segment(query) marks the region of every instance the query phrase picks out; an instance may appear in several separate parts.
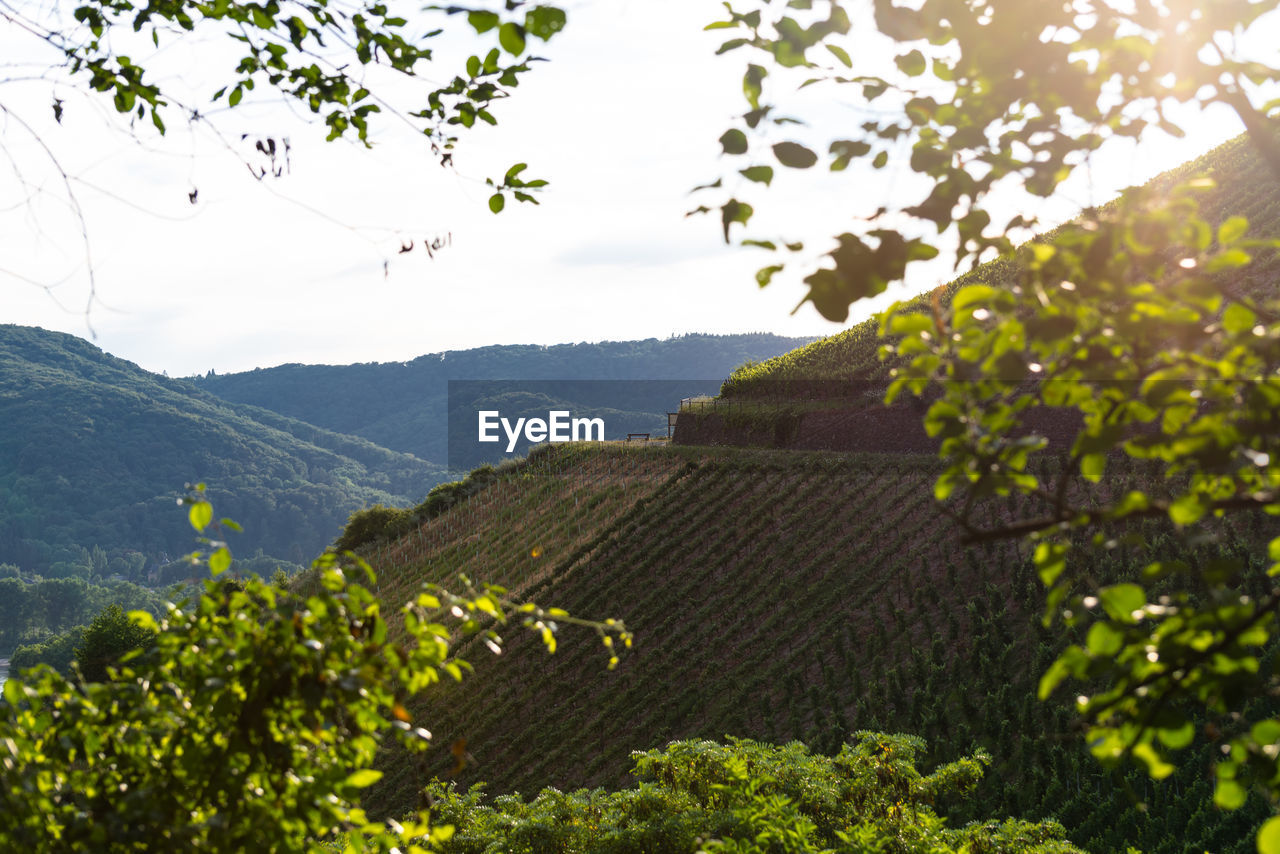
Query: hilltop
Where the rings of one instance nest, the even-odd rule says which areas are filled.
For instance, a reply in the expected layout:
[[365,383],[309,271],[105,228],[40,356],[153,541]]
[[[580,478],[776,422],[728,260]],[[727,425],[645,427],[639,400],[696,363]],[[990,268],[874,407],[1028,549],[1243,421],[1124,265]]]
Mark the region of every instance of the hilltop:
[[255,550],[303,563],[332,540],[352,511],[376,503],[405,503],[419,499],[443,475],[440,469],[410,456],[254,407],[222,401],[188,382],[152,374],[77,337],[36,328],[0,325],[0,444],[0,560],[45,573],[64,555],[65,547],[139,550],[156,559],[191,551],[191,529],[174,505],[185,483],[206,482],[218,512],[247,524],[239,550],[247,557]]
[[[842,332],[757,364],[744,366],[727,377],[720,393],[727,400],[798,400],[866,397],[865,392],[887,385],[892,364],[880,359],[879,320],[873,317]],[[1256,180],[1254,176],[1269,174],[1246,134],[1240,136],[1154,179],[1147,185],[1160,190],[1199,175],[1210,177],[1217,186],[1198,195],[1201,212],[1210,222],[1219,223],[1232,215],[1244,215],[1249,221],[1251,235],[1263,237],[1280,234],[1280,199],[1271,180]],[[961,287],[980,283],[1007,287],[1015,282],[1019,270],[1010,258],[998,258],[967,272],[934,291],[908,301],[907,310],[926,311],[935,297],[945,302]],[[1275,296],[1280,275],[1280,255],[1273,252],[1260,254],[1246,276],[1220,274],[1217,284],[1224,292],[1245,297],[1261,298]]]
[[[723,377],[739,366],[776,356],[813,340],[757,333],[733,335],[687,335],[661,340],[654,338],[637,341],[566,344],[550,346],[510,345],[426,354],[408,362],[374,363],[339,366],[291,364],[239,373],[191,378],[201,388],[228,401],[255,405],[338,432],[361,436],[379,445],[440,463],[447,458],[448,384],[450,380],[633,381],[670,380],[704,381],[687,394],[714,391]],[[561,391],[552,387],[552,406],[576,409],[598,404],[573,397],[583,392],[569,381]],[[676,407],[680,394],[654,407],[636,404],[630,408],[656,414],[665,426],[665,409]],[[642,395],[625,392],[621,400]]]

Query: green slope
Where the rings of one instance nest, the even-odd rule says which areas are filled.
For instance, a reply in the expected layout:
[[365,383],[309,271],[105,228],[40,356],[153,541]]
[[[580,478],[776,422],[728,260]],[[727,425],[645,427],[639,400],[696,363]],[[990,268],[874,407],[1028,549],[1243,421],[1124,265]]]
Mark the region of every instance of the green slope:
[[[755,365],[745,366],[728,377],[721,394],[731,400],[845,397],[844,389],[862,383],[887,383],[889,367],[879,357],[878,321],[872,318],[845,331]],[[1251,236],[1268,237],[1280,236],[1280,195],[1273,180],[1257,178],[1270,174],[1244,134],[1195,159],[1151,180],[1155,187],[1171,187],[1194,176],[1206,175],[1216,181],[1216,187],[1198,197],[1202,213],[1211,222],[1221,222],[1233,215],[1242,215],[1249,219]],[[1275,296],[1280,278],[1280,255],[1273,253],[1259,258],[1244,275],[1236,273],[1219,280],[1225,292],[1257,298]],[[1011,285],[1017,268],[1007,259],[997,259],[957,278],[937,292],[943,300],[964,285],[977,283]],[[932,295],[923,295],[912,301],[917,308],[925,310]]]
[[[661,340],[567,344],[552,346],[497,346],[424,355],[409,362],[334,366],[293,364],[241,373],[192,378],[202,388],[227,400],[261,406],[333,430],[361,436],[383,446],[442,463],[447,457],[448,380],[718,380],[743,363],[775,356],[812,340],[759,333],[736,335],[688,335]],[[665,425],[665,408],[675,408],[678,398],[656,410]]]
[[[658,747],[673,739],[735,735],[780,742],[797,739],[831,752],[854,730],[873,729],[921,734],[930,741],[929,763],[952,760],[982,745],[997,762],[974,802],[979,810],[1063,821],[1073,840],[1093,850],[1252,851],[1250,828],[1267,812],[1260,802],[1234,814],[1215,812],[1207,769],[1215,744],[1200,745],[1172,778],[1156,785],[1136,774],[1128,778],[1150,806],[1144,813],[1129,802],[1120,781],[1097,767],[1072,729],[1068,697],[1037,703],[1034,686],[1060,643],[1038,626],[1044,593],[1028,560],[1012,545],[964,549],[931,497],[936,465],[930,458],[673,447],[662,449],[561,447],[502,471],[488,488],[397,541],[368,548],[388,601],[405,600],[422,580],[449,582],[460,571],[583,615],[623,617],[636,634],[635,648],[612,673],[594,636],[565,633],[558,652],[549,658],[534,639],[508,628],[510,650],[497,659],[475,644],[464,653],[476,666],[475,676],[442,691],[422,713],[438,745],[427,768],[390,755],[378,799],[392,814],[410,806],[428,775],[453,772],[450,745],[463,744],[475,761],[454,778],[464,786],[483,779],[494,793],[623,783],[631,751]],[[1145,556],[1119,554],[1092,570],[1108,578],[1134,571]],[[1262,536],[1265,520],[1245,520],[1225,548],[1239,549]],[[1132,468],[1116,477],[1112,489],[1147,482],[1141,471]],[[1157,551],[1175,549],[1170,539],[1150,530]]]
[[69,544],[143,550],[152,557],[181,555],[192,548],[191,530],[174,504],[187,482],[206,481],[218,512],[247,524],[237,548],[245,556],[257,549],[303,563],[332,540],[352,510],[377,502],[408,503],[419,499],[440,477],[440,471],[423,461],[249,406],[229,404],[185,382],[157,376],[107,354],[77,337],[27,327],[0,326],[0,543],[0,559],[39,571],[46,568],[57,546]]

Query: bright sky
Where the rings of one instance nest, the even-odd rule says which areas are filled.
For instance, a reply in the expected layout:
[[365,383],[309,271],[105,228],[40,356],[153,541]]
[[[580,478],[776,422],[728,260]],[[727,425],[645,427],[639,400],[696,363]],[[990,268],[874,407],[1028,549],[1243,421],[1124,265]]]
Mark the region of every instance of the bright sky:
[[[140,127],[141,144],[124,132],[104,104],[64,88],[64,124],[53,124],[47,80],[0,84],[0,224],[0,322],[37,325],[87,337],[109,352],[170,375],[234,371],[289,362],[339,363],[405,360],[430,352],[509,343],[553,343],[670,336],[677,333],[770,331],[797,336],[838,332],[808,306],[790,314],[805,291],[796,279],[781,277],[768,289],[757,289],[752,274],[767,258],[757,250],[725,248],[715,218],[682,216],[699,202],[688,190],[721,175],[717,138],[745,108],[740,94],[744,54],[713,55],[724,34],[701,31],[723,8],[710,0],[580,0],[568,3],[569,27],[538,53],[549,57],[497,112],[500,125],[464,135],[453,172],[438,167],[420,139],[393,130],[380,135],[372,152],[350,143],[324,143],[320,126],[306,127],[278,103],[250,104],[216,117],[230,146],[204,130],[172,125],[164,140]],[[823,252],[853,214],[886,201],[896,176],[849,173],[796,174],[776,183],[759,218]],[[1188,140],[1116,152],[1067,194],[1071,203],[1097,203],[1240,132],[1232,119],[1198,122]],[[517,159],[530,163],[527,175],[552,181],[539,206],[510,205],[500,217],[488,213],[483,177],[500,175]],[[210,43],[187,43],[164,51],[152,61],[162,74],[209,95]],[[292,170],[279,180],[255,182],[237,156],[251,157],[254,137],[290,137]],[[61,161],[84,215],[99,301],[85,318],[88,288],[85,240],[49,154]],[[0,23],[0,57],[33,57],[30,41]],[[853,124],[854,107],[833,101],[818,113],[820,125]],[[396,254],[407,237],[447,242],[430,260],[424,253]],[[937,267],[912,284],[919,291],[948,276]],[[16,61],[0,65],[11,79],[28,70]],[[1069,205],[1046,216],[1070,216]],[[47,292],[23,279],[56,286]]]

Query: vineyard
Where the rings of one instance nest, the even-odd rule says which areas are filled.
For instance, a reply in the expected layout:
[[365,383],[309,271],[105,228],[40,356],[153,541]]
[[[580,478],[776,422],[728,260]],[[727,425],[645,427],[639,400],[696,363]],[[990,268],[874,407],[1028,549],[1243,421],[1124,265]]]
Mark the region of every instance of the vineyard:
[[[1127,778],[1148,809],[1141,811],[1125,792],[1125,780],[1097,767],[1073,731],[1066,697],[1036,702],[1035,684],[1058,647],[1038,622],[1044,594],[1026,558],[1012,545],[962,548],[931,497],[935,462],[924,456],[831,454],[674,447],[644,449],[607,446],[560,446],[501,472],[491,485],[400,540],[368,547],[386,597],[406,599],[423,580],[449,582],[462,572],[583,615],[623,617],[635,633],[635,648],[612,673],[594,636],[565,631],[558,653],[548,658],[533,639],[509,630],[509,651],[495,658],[477,643],[464,651],[477,673],[437,694],[423,714],[438,744],[428,768],[414,768],[404,756],[388,756],[378,799],[392,815],[412,805],[430,775],[451,776],[460,756],[467,762],[454,779],[464,787],[483,779],[494,793],[626,783],[631,751],[653,749],[676,739],[739,736],[781,743],[799,738],[818,751],[833,752],[856,729],[906,732],[928,739],[925,768],[986,748],[996,761],[974,802],[1008,815],[1061,820],[1073,840],[1091,850],[1251,851],[1250,829],[1267,811],[1261,802],[1234,813],[1216,812],[1206,768],[1215,745],[1206,744],[1161,785],[1136,774]],[[1264,535],[1265,521],[1253,518],[1213,548],[1239,549]],[[1092,572],[1115,578],[1136,570],[1139,558],[1119,551]],[[1120,470],[1110,489],[1146,480],[1141,469]],[[1154,528],[1147,535],[1157,551],[1176,547]],[[950,819],[971,819],[961,805]]]
[[[892,366],[881,360],[878,349],[885,342],[879,335],[879,321],[873,317],[840,333],[762,362],[746,364],[734,371],[723,384],[720,397],[727,400],[799,401],[839,399],[860,405],[869,390],[885,388]],[[1250,222],[1250,234],[1268,238],[1280,232],[1280,200],[1272,182],[1255,180],[1267,171],[1247,138],[1243,135],[1150,181],[1151,185],[1165,189],[1196,175],[1207,174],[1217,186],[1199,196],[1201,210],[1210,222],[1222,222],[1229,215],[1244,215]],[[1260,253],[1245,277],[1219,278],[1225,292],[1256,297],[1275,294],[1280,258],[1274,252]],[[1000,258],[967,272],[937,290],[937,298],[945,300],[962,286],[980,283],[1007,287],[1017,282],[1018,268],[1007,258]],[[929,311],[933,293],[910,300],[909,310]]]

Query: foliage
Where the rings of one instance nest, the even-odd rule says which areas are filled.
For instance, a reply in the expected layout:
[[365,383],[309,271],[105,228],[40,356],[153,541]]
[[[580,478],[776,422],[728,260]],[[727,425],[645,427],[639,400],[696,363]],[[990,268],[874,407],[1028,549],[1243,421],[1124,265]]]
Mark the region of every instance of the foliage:
[[[1251,785],[1280,803],[1280,720],[1250,701],[1274,689],[1271,662],[1280,592],[1249,595],[1241,581],[1244,559],[1225,555],[1188,563],[1149,562],[1140,576],[1106,581],[1091,575],[1083,551],[1145,542],[1127,521],[1165,517],[1188,539],[1222,537],[1223,517],[1248,510],[1279,514],[1280,305],[1273,291],[1257,300],[1238,287],[1280,243],[1253,228],[1244,211],[1228,208],[1210,220],[1199,203],[1214,178],[1193,173],[1168,186],[1133,190],[1021,248],[1010,287],[970,283],[926,312],[893,310],[885,317],[886,353],[902,361],[888,398],[903,392],[932,395],[926,425],[941,441],[946,467],[935,488],[972,541],[1030,536],[1048,597],[1047,620],[1061,619],[1085,633],[1044,674],[1041,696],[1074,677],[1093,753],[1110,764],[1131,756],[1157,779],[1173,773],[1167,754],[1193,743],[1197,708],[1228,722],[1209,734],[1222,747],[1214,803],[1229,810],[1241,806]],[[721,49],[753,48],[773,67],[804,67],[818,81],[846,87],[885,111],[830,147],[831,168],[888,166],[895,148],[910,146],[909,170],[927,179],[918,202],[883,207],[858,234],[841,234],[829,265],[809,274],[807,299],[826,317],[843,320],[852,302],[879,293],[950,239],[958,246],[957,265],[993,254],[1008,255],[1033,222],[1020,212],[994,228],[996,191],[1008,188],[1047,198],[1110,139],[1143,137],[1152,126],[1179,137],[1190,107],[1224,106],[1238,115],[1261,162],[1254,182],[1280,179],[1275,101],[1258,107],[1254,87],[1280,78],[1274,59],[1245,53],[1270,2],[1056,4],[876,1],[873,24],[895,55],[896,72],[861,73],[835,38],[851,27],[841,1],[823,3],[792,3],[772,21],[756,9],[713,25],[742,34]],[[1074,409],[1084,425],[1051,479],[1034,473],[1031,461],[1048,443],[1029,426],[1037,409]],[[1166,478],[1160,490],[1114,491],[1102,478],[1119,454],[1156,461]],[[752,64],[745,75],[746,125],[760,136],[774,107],[760,99],[768,68]],[[1007,523],[991,521],[986,507],[1012,493],[1036,496],[1044,510]],[[772,147],[773,158],[788,167],[810,167],[818,156],[791,144]],[[1262,852],[1280,851],[1280,816],[1257,835]],[[723,206],[726,237],[750,206],[733,198]],[[807,53],[823,45],[848,72],[821,68]],[[729,154],[763,154],[736,128]],[[1279,537],[1269,545],[1270,574],[1280,574]]]
[[451,786],[433,785],[435,818],[454,827],[453,835],[443,846],[444,852],[482,852],[496,850],[579,852],[690,851],[759,852],[811,852],[891,850],[901,852],[997,851],[1008,852],[1078,852],[1064,839],[1062,828],[1053,822],[988,821],[953,830],[931,809],[935,802],[969,793],[989,758],[980,753],[922,775],[914,765],[924,742],[912,737],[859,732],[833,757],[814,754],[797,741],[781,747],[737,738],[724,745],[708,741],[680,741],[659,750],[633,754],[638,787],[614,792],[581,790],[568,794],[549,788],[527,803],[518,796],[503,796],[484,806],[478,787],[463,795]]
[[75,650],[75,659],[81,678],[90,682],[102,682],[109,678],[108,669],[116,667],[126,653],[136,650],[144,650],[154,642],[156,631],[138,622],[132,621],[118,605],[113,604],[99,614],[82,633],[81,639]]
[[[385,507],[379,504],[372,507],[356,511],[350,517],[342,533],[334,543],[333,548],[338,551],[354,550],[370,542],[404,533],[412,514],[409,510]],[[439,489],[439,485],[432,490]]]
[[[402,823],[372,823],[360,807],[361,793],[380,776],[370,766],[379,744],[395,738],[415,752],[425,750],[432,735],[405,710],[405,701],[446,677],[460,678],[466,665],[451,653],[451,630],[440,618],[456,612],[463,632],[482,632],[494,646],[501,641],[483,622],[515,620],[553,641],[546,614],[532,604],[512,605],[496,589],[474,590],[458,597],[436,587],[424,587],[402,612],[405,642],[390,642],[379,602],[360,582],[375,581],[367,563],[330,554],[318,559],[319,589],[303,598],[252,578],[242,584],[210,579],[197,600],[172,606],[159,621],[142,611],[130,615],[139,627],[156,633],[152,647],[122,656],[109,681],[73,684],[46,667],[7,681],[0,713],[0,840],[12,850],[153,850],[156,846],[221,850],[295,851],[340,831],[348,834],[348,850],[423,850],[422,845],[445,838],[448,830],[430,828],[424,812]],[[199,490],[188,499],[190,521],[197,530],[220,534],[208,501]],[[224,542],[205,536],[207,552],[193,554],[216,574],[231,564]],[[630,639],[621,625],[578,622],[595,628],[604,638]]]
[[[501,12],[455,6],[430,6],[427,10],[451,16],[461,13],[472,36],[493,46],[467,58],[452,76],[428,68],[434,62],[433,39],[457,29],[443,16],[440,27],[423,32],[419,18],[406,18],[384,3],[361,3],[351,8],[324,0],[314,3],[196,3],[186,0],[138,3],[86,0],[69,17],[61,7],[10,10],[10,24],[16,33],[47,43],[59,60],[45,74],[102,94],[117,112],[133,120],[149,120],[161,135],[167,131],[166,119],[176,114],[188,122],[207,121],[220,110],[236,108],[251,93],[268,90],[295,101],[323,121],[329,141],[351,134],[367,146],[377,118],[393,118],[424,134],[442,165],[450,165],[460,130],[480,123],[497,124],[493,106],[510,94],[538,58],[530,52],[535,41],[548,41],[566,25],[566,13],[556,6],[507,3]],[[215,48],[206,48],[216,89],[208,106],[180,88],[179,82],[149,68],[158,54],[191,32],[225,39],[234,59]],[[499,180],[490,179],[495,199],[537,202],[534,193],[548,182],[520,177],[527,165],[517,163]],[[277,172],[277,157],[286,157],[287,140],[268,139],[257,144],[271,165],[253,170],[260,178]],[[414,86],[411,101],[397,96],[396,77],[417,81],[433,77],[449,80],[426,89]],[[55,117],[60,123],[65,107],[62,98],[51,99]],[[145,50],[155,51],[143,64],[130,57]]]
[[[157,614],[163,609],[162,597],[155,591],[127,582],[88,583],[79,578],[26,581],[16,578],[0,579],[0,655],[23,643],[33,647],[53,645],[55,639],[47,637],[81,627],[100,611],[113,604],[127,610],[147,610]],[[66,651],[66,657],[61,652],[46,660],[52,649],[30,652],[41,660],[64,662],[53,666],[65,672],[65,664],[69,662],[69,651],[75,645],[63,639],[56,642],[57,649]]]
[[76,650],[80,646],[86,626],[75,626],[52,636],[41,642],[17,646],[10,659],[10,668],[14,674],[39,665],[46,665],[62,675],[69,677],[72,673],[72,664],[76,657]]

